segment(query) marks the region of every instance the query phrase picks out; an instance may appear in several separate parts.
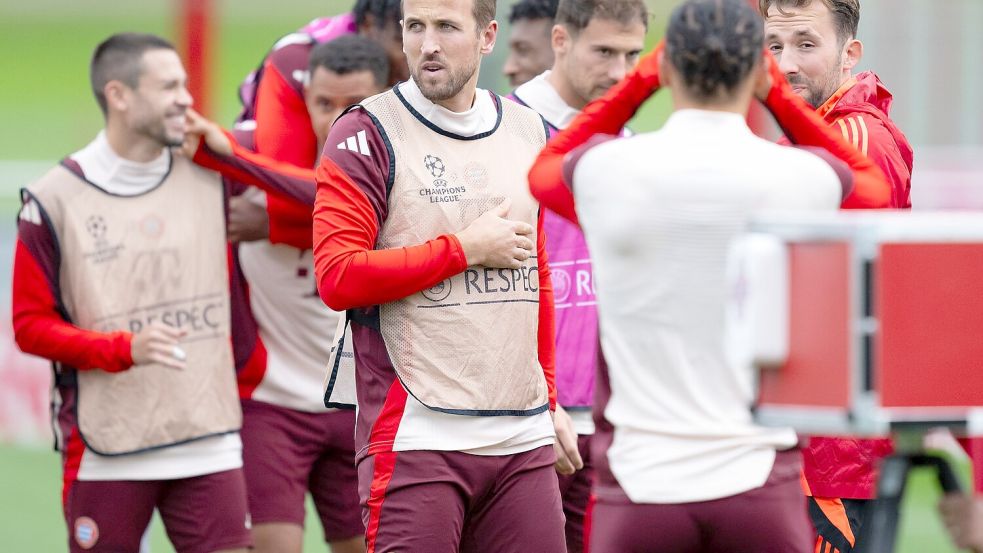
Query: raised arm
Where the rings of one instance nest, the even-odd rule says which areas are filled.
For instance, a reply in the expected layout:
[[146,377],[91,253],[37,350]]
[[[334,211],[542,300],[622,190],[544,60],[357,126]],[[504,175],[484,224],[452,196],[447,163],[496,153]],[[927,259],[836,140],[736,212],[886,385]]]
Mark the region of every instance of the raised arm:
[[641,58],[635,68],[622,81],[615,85],[602,97],[588,104],[569,126],[549,141],[529,171],[529,183],[532,194],[546,207],[572,222],[577,222],[572,192],[564,178],[564,160],[567,155],[597,134],[617,135],[634,115],[638,109],[660,86],[658,66],[663,47],[661,41],[655,49]]

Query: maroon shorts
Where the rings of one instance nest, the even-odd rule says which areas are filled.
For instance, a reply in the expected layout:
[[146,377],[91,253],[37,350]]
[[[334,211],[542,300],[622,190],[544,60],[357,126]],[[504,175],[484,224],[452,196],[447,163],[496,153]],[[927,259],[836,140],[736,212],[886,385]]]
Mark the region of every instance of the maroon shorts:
[[691,553],[725,551],[752,551],[756,553],[811,553],[815,544],[800,483],[801,453],[797,449],[778,453],[773,470],[764,486],[738,495],[711,501],[676,504],[632,504],[625,495],[620,500],[606,493],[598,497],[593,513],[590,549],[592,553],[640,553],[656,550],[668,553]]
[[75,481],[67,492],[65,514],[69,530],[69,549],[71,553],[92,552],[136,552],[155,508],[159,511],[167,534],[175,549],[183,553],[207,553],[227,549],[246,548],[252,545],[248,519],[245,482],[241,468],[192,478],[156,481]]
[[286,522],[303,526],[305,517],[305,495],[309,490],[320,518],[326,542],[350,539],[365,534],[359,506],[354,454],[355,412],[346,410],[324,413],[307,413],[252,400],[242,400],[244,418],[242,431],[244,467],[246,478],[250,511],[254,523]]
[[367,531],[366,536],[368,553],[398,552],[457,553],[485,552],[506,553],[565,553],[563,515],[554,465],[555,455],[550,445],[522,453],[505,456],[477,456],[459,452],[415,451],[380,453],[366,457],[358,465],[359,489]]
[[565,529],[567,549],[568,553],[582,553],[585,549],[585,522],[594,474],[593,465],[590,458],[590,435],[580,435],[578,439],[578,449],[584,464],[583,469],[576,471],[572,476],[558,476],[563,509],[566,520]]

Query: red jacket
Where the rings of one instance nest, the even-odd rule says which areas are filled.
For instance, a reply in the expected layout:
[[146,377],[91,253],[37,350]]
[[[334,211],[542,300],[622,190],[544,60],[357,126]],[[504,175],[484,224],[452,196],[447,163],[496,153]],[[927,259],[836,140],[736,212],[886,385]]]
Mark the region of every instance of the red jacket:
[[892,185],[892,208],[911,208],[910,189],[913,160],[913,151],[905,136],[891,120],[889,114],[893,96],[874,73],[868,71],[859,74],[845,83],[817,111],[828,122],[838,128],[849,141],[880,168]]
[[[892,185],[891,208],[911,209],[910,192],[913,151],[905,136],[889,118],[889,111],[893,98],[874,73],[865,71],[845,83],[817,111],[830,124],[841,131],[844,137],[879,167]],[[878,462],[893,452],[892,442],[888,439],[866,440],[823,437],[812,437],[808,448],[804,450],[804,474],[809,494],[819,497],[870,499],[875,496]]]

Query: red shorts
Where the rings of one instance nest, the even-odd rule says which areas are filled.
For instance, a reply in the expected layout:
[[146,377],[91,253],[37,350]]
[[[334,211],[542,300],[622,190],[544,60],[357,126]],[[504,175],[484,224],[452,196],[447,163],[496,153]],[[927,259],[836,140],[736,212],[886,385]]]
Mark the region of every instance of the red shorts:
[[416,552],[439,553],[565,553],[562,509],[554,466],[555,456],[551,445],[514,455],[496,456],[478,456],[459,452],[417,451],[378,453],[364,458],[358,465],[359,487],[366,527],[367,553]]
[[253,400],[242,400],[244,418],[242,427],[243,455],[250,511],[254,523],[286,522],[303,526],[305,517],[305,495],[309,490],[320,518],[327,543],[364,535],[358,496],[354,452],[355,412],[346,410],[324,413],[308,413]]
[[773,470],[763,486],[738,495],[710,501],[674,504],[634,504],[624,495],[619,500],[612,496],[598,496],[592,515],[592,532],[590,538],[591,553],[641,553],[656,550],[670,552],[709,551],[752,551],[758,553],[812,553],[815,544],[808,518],[806,503],[800,484],[801,454],[799,450],[777,452]]
[[183,553],[207,553],[227,549],[246,548],[252,545],[247,509],[245,482],[241,468],[192,478],[155,481],[74,481],[68,491],[65,507],[65,515],[69,530],[69,549],[71,553],[139,551],[141,540],[156,506],[160,514],[168,536],[175,549]]

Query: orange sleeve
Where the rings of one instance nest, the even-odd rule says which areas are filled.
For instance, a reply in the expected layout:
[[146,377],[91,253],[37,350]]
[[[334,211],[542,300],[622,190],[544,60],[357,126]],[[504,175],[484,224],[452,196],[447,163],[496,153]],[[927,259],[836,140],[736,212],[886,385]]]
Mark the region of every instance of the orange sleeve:
[[374,250],[380,224],[376,211],[363,190],[343,171],[329,160],[323,160],[315,173],[317,188],[313,217],[314,235],[314,259],[319,293],[326,305],[337,311],[386,303],[412,295],[465,270],[467,265],[462,247],[454,235],[444,235],[416,246],[381,250]]
[[557,403],[556,373],[555,306],[551,276],[548,263],[544,225],[544,218],[545,210],[540,210],[537,228],[537,262],[539,278],[539,306],[538,343],[538,355],[540,364],[543,369],[548,389],[550,410],[555,411]]
[[529,182],[532,195],[544,205],[566,219],[578,223],[570,184],[564,180],[564,157],[596,134],[617,135],[634,115],[639,107],[661,86],[657,65],[664,45],[660,42],[653,51],[642,57],[634,69],[622,81],[610,88],[605,95],[587,105],[568,127],[552,138],[538,156],[529,173]]
[[23,352],[45,358],[79,370],[103,370],[109,372],[118,372],[131,368],[131,333],[123,331],[104,333],[79,328],[67,320],[57,298],[56,263],[57,252],[55,248],[48,248],[45,244],[52,244],[49,231],[40,225],[22,221],[15,251],[12,290],[12,320],[15,342]]
[[[317,142],[303,98],[287,81],[271,60],[267,60],[263,76],[257,88],[255,141],[257,151],[274,159],[301,167],[313,167],[317,158]],[[267,210],[270,217],[270,242],[287,244],[302,249],[311,249],[311,221],[309,207],[301,206],[277,194],[269,194],[267,200]]]

